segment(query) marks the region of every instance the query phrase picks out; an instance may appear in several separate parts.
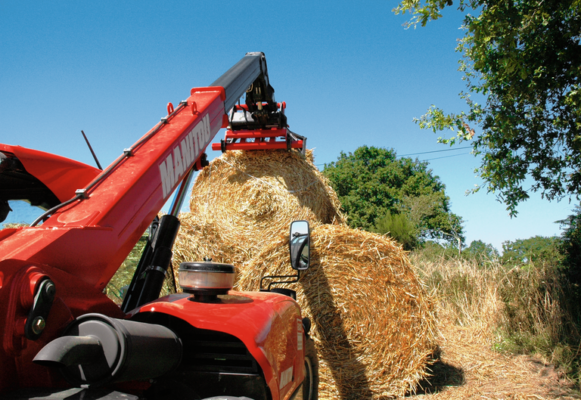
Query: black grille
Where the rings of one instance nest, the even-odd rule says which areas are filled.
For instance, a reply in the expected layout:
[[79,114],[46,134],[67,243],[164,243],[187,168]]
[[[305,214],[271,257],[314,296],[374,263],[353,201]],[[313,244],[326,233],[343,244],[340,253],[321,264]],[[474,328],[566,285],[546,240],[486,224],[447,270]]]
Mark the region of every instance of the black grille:
[[177,334],[183,342],[183,355],[180,370],[208,372],[217,372],[251,374],[259,374],[260,368],[242,341],[231,335],[219,332],[195,328],[184,321],[168,315],[156,313],[139,313],[133,319],[138,321],[159,324],[167,327]]
[[258,373],[258,367],[256,362],[243,343],[243,342],[233,336],[218,332],[195,329],[194,327],[186,336],[180,336],[183,342],[184,350],[182,361],[182,367],[189,370],[212,372],[245,373]]
[[219,332],[194,328],[183,320],[164,314],[152,312],[153,313],[139,313],[132,318],[138,321],[158,324],[168,327],[180,337],[183,345],[183,354],[181,363],[177,370],[157,380],[150,390],[152,399],[158,398],[206,398],[220,395],[238,397],[243,396],[258,400],[271,400],[272,396],[259,366],[245,346],[242,341],[231,335]]

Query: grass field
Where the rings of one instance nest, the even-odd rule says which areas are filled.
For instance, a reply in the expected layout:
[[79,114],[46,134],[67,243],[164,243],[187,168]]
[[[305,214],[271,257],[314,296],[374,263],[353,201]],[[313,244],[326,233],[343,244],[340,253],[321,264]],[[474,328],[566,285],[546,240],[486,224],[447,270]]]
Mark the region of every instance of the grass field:
[[437,300],[440,319],[457,327],[468,327],[480,337],[481,342],[494,352],[506,354],[534,355],[545,363],[557,366],[578,388],[580,381],[580,308],[573,295],[573,289],[554,267],[548,266],[537,267],[533,265],[505,267],[496,260],[467,260],[460,258],[436,257],[432,254],[427,255],[420,250],[409,255],[417,268],[428,289]]

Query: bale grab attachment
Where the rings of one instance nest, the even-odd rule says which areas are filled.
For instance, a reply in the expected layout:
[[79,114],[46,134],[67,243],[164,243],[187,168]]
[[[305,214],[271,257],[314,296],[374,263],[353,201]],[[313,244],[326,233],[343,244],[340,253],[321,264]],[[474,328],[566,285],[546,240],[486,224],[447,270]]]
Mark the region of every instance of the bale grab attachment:
[[[260,64],[260,74],[250,86],[246,89],[245,104],[230,104],[228,120],[229,124],[224,139],[219,143],[212,144],[212,149],[224,152],[231,150],[251,150],[300,149],[304,156],[306,149],[306,138],[291,131],[288,126],[285,113],[286,102],[276,103],[274,95],[274,90],[269,82],[266,60],[262,58]],[[238,82],[233,81],[229,78],[230,70],[211,86],[239,86]],[[232,73],[236,72],[234,67]]]

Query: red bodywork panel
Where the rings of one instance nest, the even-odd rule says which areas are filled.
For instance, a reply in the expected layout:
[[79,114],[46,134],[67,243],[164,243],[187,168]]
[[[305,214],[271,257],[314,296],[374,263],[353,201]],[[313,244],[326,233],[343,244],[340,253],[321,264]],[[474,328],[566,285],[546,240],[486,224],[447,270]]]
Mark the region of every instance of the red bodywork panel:
[[[213,137],[222,126],[224,114],[220,88],[205,88],[195,91],[187,102],[197,103],[197,110],[194,114],[189,107],[183,108],[154,135],[138,147],[132,156],[126,158],[109,172],[100,172],[109,175],[88,191],[88,199],[77,201],[57,211],[41,226],[19,230],[0,242],[0,255],[2,260],[11,259],[25,260],[38,265],[50,265],[76,276],[98,291],[102,290],[183,177],[203,152]],[[184,141],[191,132],[198,133],[192,138],[195,142],[186,162],[181,153],[186,153]],[[166,173],[164,178],[160,173],[162,163]],[[197,129],[199,124],[204,125],[202,129]]]
[[196,328],[223,332],[236,337],[242,341],[259,364],[273,396],[273,400],[288,399],[304,379],[304,334],[299,306],[295,301],[284,295],[262,292],[243,292],[229,291],[228,304],[202,303],[189,300],[187,294],[172,295],[159,299],[140,308],[135,314],[151,312],[164,313],[184,320]]
[[85,188],[101,171],[98,169],[90,166],[73,160],[52,154],[19,146],[13,146],[4,144],[0,144],[0,152],[13,154],[20,160],[27,172],[37,178],[51,190],[62,203],[74,197],[76,189]]
[[[212,144],[212,150],[218,151],[239,150],[247,151],[248,150],[258,150],[303,149],[305,145],[304,141],[298,139],[292,135],[289,136],[288,126],[284,127],[279,121],[278,127],[266,127],[263,129],[254,128],[246,129],[237,129],[227,130],[224,138],[220,144],[216,143]],[[240,111],[248,112],[249,108],[246,104],[241,105],[239,104],[233,107],[233,112]],[[286,107],[286,102],[276,103],[276,107],[284,114]],[[267,107],[268,103],[262,103],[262,107]]]

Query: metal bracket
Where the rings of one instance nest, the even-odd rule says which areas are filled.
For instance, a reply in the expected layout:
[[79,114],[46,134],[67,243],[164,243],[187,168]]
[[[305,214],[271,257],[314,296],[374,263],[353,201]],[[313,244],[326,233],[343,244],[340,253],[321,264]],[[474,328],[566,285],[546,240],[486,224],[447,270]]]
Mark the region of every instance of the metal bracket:
[[48,278],[41,282],[35,295],[33,305],[28,315],[25,326],[25,337],[31,340],[35,340],[39,338],[45,328],[47,319],[55,297],[56,292],[54,283]]
[[76,195],[83,199],[88,199],[89,197],[86,189],[77,189],[75,192]]
[[[265,276],[261,279],[259,289],[261,291],[270,291],[272,285],[278,284],[291,283],[295,283],[299,281],[300,279],[300,270],[297,270],[297,275],[283,276]],[[262,289],[263,283],[264,280],[269,279],[273,280],[276,279],[283,279],[286,278],[294,278],[294,280],[280,281],[274,281],[270,282],[266,290]]]

